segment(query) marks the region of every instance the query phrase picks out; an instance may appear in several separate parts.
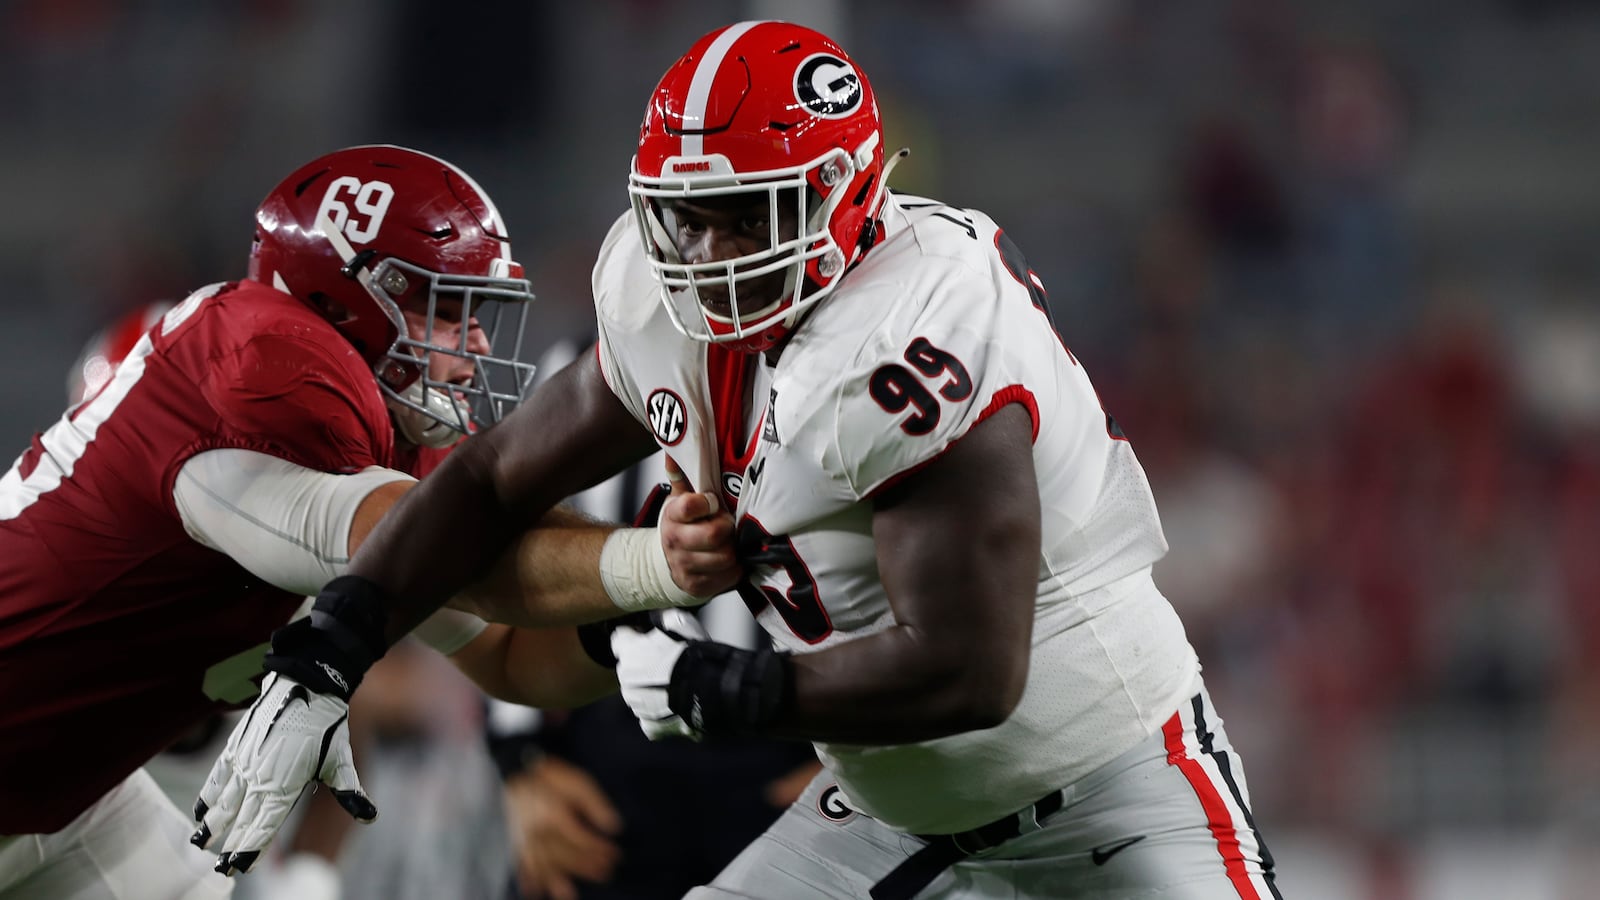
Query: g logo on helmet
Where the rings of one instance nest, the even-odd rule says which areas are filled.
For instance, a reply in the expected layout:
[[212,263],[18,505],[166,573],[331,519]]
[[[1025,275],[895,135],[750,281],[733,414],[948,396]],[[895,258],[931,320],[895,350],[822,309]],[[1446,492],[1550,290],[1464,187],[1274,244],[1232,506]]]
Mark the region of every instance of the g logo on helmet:
[[795,72],[795,94],[800,103],[817,116],[828,118],[842,118],[851,114],[861,105],[863,94],[861,79],[850,63],[832,54],[818,53],[806,58]]

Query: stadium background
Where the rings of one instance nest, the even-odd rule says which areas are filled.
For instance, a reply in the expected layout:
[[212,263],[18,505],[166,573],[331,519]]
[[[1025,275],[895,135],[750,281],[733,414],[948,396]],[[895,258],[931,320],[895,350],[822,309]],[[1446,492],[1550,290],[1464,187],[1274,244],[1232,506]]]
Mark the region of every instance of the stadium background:
[[837,35],[875,81],[892,147],[913,147],[895,186],[986,210],[1007,228],[1049,288],[1056,319],[1150,471],[1174,553],[1157,570],[1207,664],[1207,678],[1248,765],[1259,819],[1283,867],[1285,895],[1300,898],[1573,898],[1593,896],[1600,845],[1600,491],[1600,176],[1600,9],[1579,0],[1210,0],[881,0],[875,3],[592,0],[588,3],[257,0],[212,5],[160,0],[13,0],[0,4],[0,295],[7,338],[0,375],[0,444],[10,456],[61,411],[66,368],[87,336],[117,312],[243,272],[254,204],[280,176],[308,158],[349,143],[398,142],[447,157],[471,172],[498,202],[538,293],[533,347],[587,330],[587,272],[601,235],[626,202],[625,175],[644,100],[659,74],[698,34],[737,17],[789,17]]

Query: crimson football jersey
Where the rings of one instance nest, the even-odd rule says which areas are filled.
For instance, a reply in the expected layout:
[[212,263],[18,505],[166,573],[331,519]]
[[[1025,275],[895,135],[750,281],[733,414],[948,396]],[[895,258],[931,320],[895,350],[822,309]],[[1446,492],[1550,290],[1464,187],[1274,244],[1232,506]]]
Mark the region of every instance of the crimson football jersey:
[[204,288],[173,309],[135,346],[110,381],[35,439],[0,482],[0,835],[56,831],[207,714],[251,700],[270,633],[291,616],[303,598],[267,584],[224,555],[189,537],[172,498],[177,471],[195,454],[221,448],[246,448],[331,474],[394,465],[394,432],[373,373],[335,329],[297,299],[262,284],[247,281]]

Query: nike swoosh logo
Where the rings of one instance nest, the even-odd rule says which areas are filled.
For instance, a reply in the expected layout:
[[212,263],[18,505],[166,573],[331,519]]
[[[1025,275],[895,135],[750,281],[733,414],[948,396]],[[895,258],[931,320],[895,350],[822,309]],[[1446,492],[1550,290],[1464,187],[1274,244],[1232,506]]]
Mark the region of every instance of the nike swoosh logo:
[[275,712],[268,726],[269,733],[284,714],[291,703],[298,699],[309,708],[309,699],[308,690],[302,685],[296,684],[290,690],[282,703]]
[[1139,835],[1122,841],[1094,848],[1091,854],[1093,865],[1102,866],[1116,854],[1144,839],[1146,835]]

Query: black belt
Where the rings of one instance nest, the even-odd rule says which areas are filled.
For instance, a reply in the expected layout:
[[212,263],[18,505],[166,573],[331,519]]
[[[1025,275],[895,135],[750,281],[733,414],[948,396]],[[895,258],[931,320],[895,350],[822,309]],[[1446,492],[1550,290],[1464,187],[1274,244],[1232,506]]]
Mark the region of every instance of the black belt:
[[1040,799],[1027,808],[966,832],[942,835],[915,835],[927,844],[903,861],[870,890],[871,900],[910,900],[953,864],[969,856],[997,847],[1021,834],[1025,822],[1031,822],[1036,831],[1044,819],[1063,808],[1063,791],[1057,790]]

